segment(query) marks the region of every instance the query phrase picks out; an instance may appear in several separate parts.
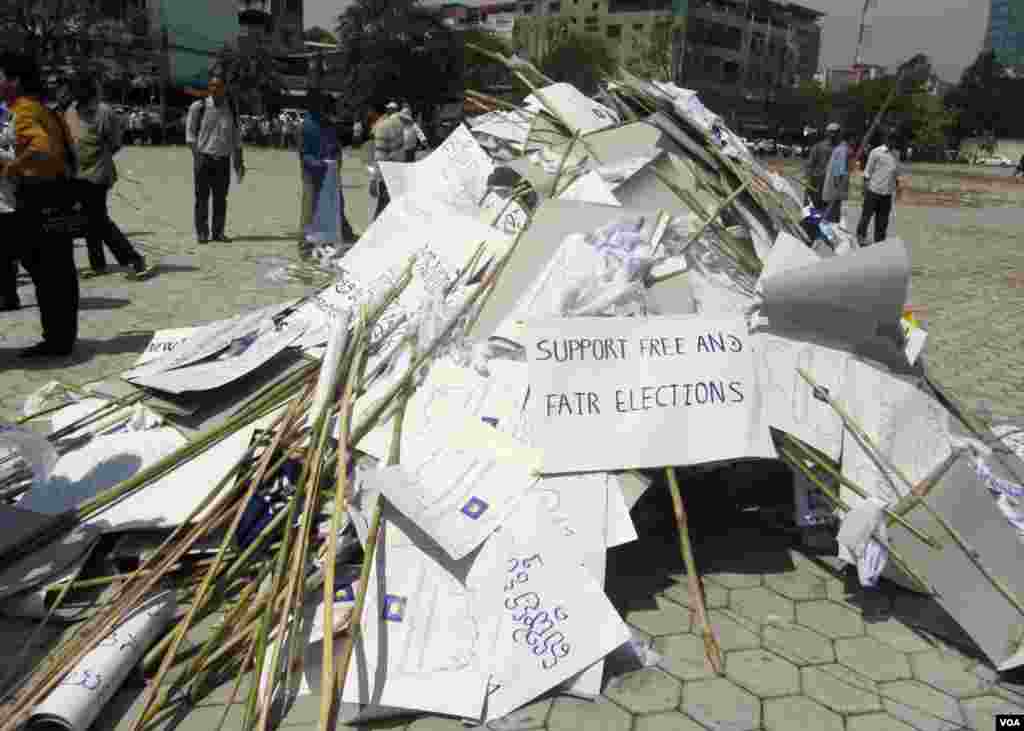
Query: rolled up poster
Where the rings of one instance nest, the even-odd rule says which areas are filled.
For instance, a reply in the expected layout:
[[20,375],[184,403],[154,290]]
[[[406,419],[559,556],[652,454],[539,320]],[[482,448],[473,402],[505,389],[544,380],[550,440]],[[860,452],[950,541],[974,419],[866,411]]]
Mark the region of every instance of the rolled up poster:
[[174,593],[169,591],[150,598],[119,625],[88,654],[75,667],[35,710],[29,721],[28,728],[32,731],[63,729],[67,731],[87,731],[110,699],[118,690],[150,645],[158,638],[174,616],[176,606]]

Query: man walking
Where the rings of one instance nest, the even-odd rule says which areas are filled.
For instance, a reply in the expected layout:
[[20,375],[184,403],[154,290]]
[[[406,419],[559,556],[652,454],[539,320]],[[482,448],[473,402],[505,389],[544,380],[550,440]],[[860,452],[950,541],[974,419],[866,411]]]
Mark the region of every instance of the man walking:
[[858,240],[861,246],[866,246],[867,229],[872,216],[875,221],[875,243],[883,241],[886,237],[892,207],[893,197],[899,187],[899,164],[889,146],[887,133],[882,132],[877,135],[877,146],[870,152],[864,172],[864,202],[861,216],[857,230]]
[[384,180],[379,168],[379,163],[383,161],[404,162],[404,128],[398,113],[398,105],[392,101],[385,106],[384,114],[374,125],[372,132],[372,168],[370,190],[371,197],[376,197],[378,202],[373,218],[377,218],[391,200]]
[[827,206],[825,220],[830,223],[839,223],[841,219],[842,207],[842,202],[849,198],[849,170],[851,133],[845,131],[839,134],[839,142],[834,149],[830,158],[822,190],[822,197]]
[[193,103],[189,109],[186,126],[186,143],[192,148],[194,161],[195,197],[195,225],[198,243],[205,244],[210,240],[209,203],[212,194],[213,201],[212,226],[213,241],[228,242],[225,232],[228,193],[230,186],[232,160],[240,184],[243,180],[245,171],[238,117],[233,101],[228,99],[224,77],[216,74],[211,76],[209,83],[209,96]]
[[81,198],[87,209],[91,227],[86,238],[89,261],[94,274],[103,274],[107,267],[103,246],[105,242],[120,265],[132,267],[131,277],[140,278],[150,273],[144,257],[137,252],[127,238],[110,218],[108,204],[110,190],[118,178],[113,158],[122,145],[120,124],[113,109],[108,105],[99,101],[95,80],[89,76],[76,79],[72,92],[75,101],[66,114],[78,163],[77,179]]
[[824,202],[822,198],[822,190],[832,152],[837,144],[840,132],[840,126],[835,122],[827,124],[825,136],[811,148],[806,166],[806,175],[811,187],[810,195],[814,208],[819,209],[824,208]]

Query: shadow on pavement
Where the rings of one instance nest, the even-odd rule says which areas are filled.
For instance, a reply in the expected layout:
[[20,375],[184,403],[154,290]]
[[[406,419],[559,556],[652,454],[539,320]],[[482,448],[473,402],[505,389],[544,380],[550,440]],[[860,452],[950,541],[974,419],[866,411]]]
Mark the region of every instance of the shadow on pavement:
[[162,274],[169,273],[196,272],[201,271],[201,267],[193,265],[183,264],[168,264],[161,262],[154,263],[155,269],[153,274],[142,281],[147,281]]
[[97,297],[82,297],[80,301],[80,310],[92,310],[115,309],[121,308],[131,304],[131,300],[122,298],[118,298],[95,296]]
[[255,243],[262,242],[285,241],[295,241],[300,235],[296,233],[288,234],[244,236],[236,236],[232,237],[232,242],[242,242]]
[[12,369],[35,371],[64,369],[89,362],[97,355],[137,354],[143,352],[153,336],[146,334],[132,334],[130,335],[120,335],[107,340],[99,340],[87,338],[79,338],[72,355],[64,357],[33,359],[21,359],[17,357],[19,352],[30,343],[14,348],[0,348],[0,371]]

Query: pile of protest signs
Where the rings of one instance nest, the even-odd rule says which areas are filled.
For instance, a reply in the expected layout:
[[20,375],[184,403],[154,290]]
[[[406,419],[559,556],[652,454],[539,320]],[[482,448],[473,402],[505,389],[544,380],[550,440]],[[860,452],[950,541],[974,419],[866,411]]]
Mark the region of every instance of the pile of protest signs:
[[[539,85],[520,110],[494,110],[458,130],[420,162],[380,164],[392,201],[355,246],[330,263],[332,283],[302,299],[222,321],[160,332],[132,370],[79,393],[55,387],[36,400],[26,425],[3,430],[2,521],[20,526],[0,541],[0,612],[55,622],[85,586],[104,588],[104,600],[46,663],[19,671],[0,731],[43,720],[84,731],[135,664],[151,676],[140,723],[169,715],[227,683],[246,707],[246,728],[271,726],[301,694],[320,697],[322,725],[421,712],[491,723],[549,692],[598,696],[606,658],[633,638],[605,592],[608,550],[638,539],[630,510],[652,482],[670,485],[684,555],[693,553],[676,468],[773,460],[787,465],[793,477],[793,524],[804,527],[837,524],[839,552],[869,588],[883,577],[938,600],[1001,670],[1024,664],[1019,500],[1024,496],[1021,446],[964,413],[927,373],[922,326],[905,310],[911,269],[907,246],[896,237],[864,249],[836,245],[846,232],[807,227],[803,197],[793,183],[760,166],[732,131],[690,91],[623,75],[595,102],[567,84]],[[688,560],[692,601],[713,667],[721,668],[695,565]],[[99,546],[110,552],[111,576],[81,581]],[[196,641],[202,621],[222,613],[217,631]]]

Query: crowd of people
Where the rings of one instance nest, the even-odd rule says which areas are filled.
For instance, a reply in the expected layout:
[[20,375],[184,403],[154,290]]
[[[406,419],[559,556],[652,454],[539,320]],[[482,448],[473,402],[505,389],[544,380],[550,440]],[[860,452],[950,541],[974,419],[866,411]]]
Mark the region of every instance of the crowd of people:
[[[841,221],[843,202],[849,199],[851,176],[862,160],[864,151],[854,147],[855,138],[852,132],[833,122],[827,125],[824,137],[811,148],[805,168],[809,197],[814,208],[824,212],[823,217],[828,223],[837,224]],[[890,147],[890,134],[884,128],[874,133],[864,167],[864,197],[861,216],[856,230],[859,246],[869,245],[868,226],[874,221],[874,243],[883,241],[887,236],[893,201],[898,194],[901,168],[896,152]]]

